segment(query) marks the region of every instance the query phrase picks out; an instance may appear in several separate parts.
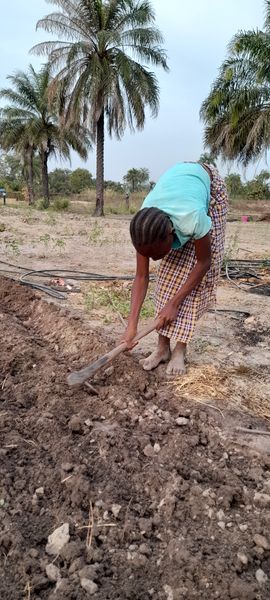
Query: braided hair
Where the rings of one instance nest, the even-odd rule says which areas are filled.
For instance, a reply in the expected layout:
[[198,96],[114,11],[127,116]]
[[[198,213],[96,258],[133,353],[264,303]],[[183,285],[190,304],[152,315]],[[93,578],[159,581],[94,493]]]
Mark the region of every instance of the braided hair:
[[168,236],[172,233],[172,224],[167,214],[158,208],[150,207],[152,208],[145,208],[139,211],[133,218],[130,225],[130,233],[133,245],[136,249],[144,246],[153,244],[156,242],[166,240]]

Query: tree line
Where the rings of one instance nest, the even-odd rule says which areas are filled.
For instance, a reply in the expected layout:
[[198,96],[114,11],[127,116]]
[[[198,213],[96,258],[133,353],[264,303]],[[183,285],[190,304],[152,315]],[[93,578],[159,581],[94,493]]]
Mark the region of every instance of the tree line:
[[[66,196],[72,194],[77,194],[96,187],[96,180],[88,169],[80,168],[74,170],[57,168],[48,173],[48,183],[50,195],[58,195]],[[10,197],[15,192],[22,193],[25,189],[25,177],[24,168],[20,158],[12,153],[2,153],[0,156],[0,188],[5,188]],[[148,169],[144,168],[131,168],[125,175],[122,182],[109,180],[104,180],[104,189],[109,189],[122,195],[128,195],[132,193],[143,191],[147,192],[154,186],[154,182],[150,181],[150,174]],[[37,155],[33,160],[32,169],[32,188],[34,197],[38,197],[42,196],[42,187],[41,164],[40,159]]]
[[[73,194],[78,195],[87,190],[96,188],[96,180],[88,170],[84,168],[78,168],[74,170],[57,168],[48,173],[48,182],[51,195],[69,196]],[[226,176],[225,180],[230,197],[234,199],[246,199],[250,200],[265,199],[270,199],[270,174],[268,170],[263,170],[251,180],[247,181],[243,181],[239,173],[232,173]],[[143,191],[147,194],[154,186],[155,182],[150,180],[150,171],[146,168],[131,168],[125,175],[122,182],[109,180],[104,180],[104,188],[117,193],[120,195],[128,197],[130,194]],[[15,192],[23,192],[25,187],[25,179],[22,164],[20,158],[11,153],[0,155],[0,188],[5,188],[10,196]],[[42,193],[42,182],[39,156],[33,160],[33,189],[35,196],[40,197]],[[210,153],[203,153],[199,158],[199,162],[216,165],[216,158]]]

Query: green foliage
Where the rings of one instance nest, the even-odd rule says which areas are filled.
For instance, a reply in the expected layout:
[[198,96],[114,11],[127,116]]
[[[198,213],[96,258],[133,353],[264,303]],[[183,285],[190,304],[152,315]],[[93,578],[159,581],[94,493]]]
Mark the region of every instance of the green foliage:
[[254,180],[247,182],[246,186],[245,187],[245,195],[248,199],[252,200],[256,200],[269,199],[270,197],[270,190],[269,186],[266,182],[265,178],[258,175]]
[[149,189],[150,185],[149,170],[145,168],[136,169],[134,168],[129,170],[123,179],[126,189],[131,193],[138,192],[147,188]]
[[59,212],[63,211],[68,210],[69,206],[70,206],[70,202],[68,198],[64,198],[58,197],[59,198],[55,198],[53,204],[53,209]]
[[50,192],[53,194],[67,194],[71,191],[70,184],[70,179],[71,171],[67,169],[59,169],[59,168],[49,173],[49,180]]
[[229,195],[230,198],[246,198],[247,200],[251,200],[270,199],[270,189],[269,185],[270,173],[264,170],[252,180],[243,183],[239,174],[233,173],[224,178],[225,180]]
[[216,164],[216,155],[215,155],[210,152],[205,152],[200,156],[199,161],[201,163],[203,163],[213,165],[214,167],[218,166]]
[[48,159],[55,154],[64,159],[70,159],[70,148],[74,149],[83,159],[87,158],[90,143],[87,130],[74,119],[69,123],[59,120],[59,111],[62,98],[59,85],[52,85],[51,70],[47,64],[38,72],[30,65],[27,73],[19,71],[8,77],[12,86],[1,90],[0,95],[6,102],[5,107],[1,109],[0,134],[0,147],[9,150],[15,150],[22,156],[29,193],[29,202],[33,193],[33,162],[35,153],[38,152],[42,169],[42,183],[44,206],[48,208],[49,202],[48,171]]
[[[117,310],[125,320],[129,316],[130,308],[131,292],[129,288],[122,287],[105,287],[98,285],[92,285],[90,290],[85,297],[85,305],[88,312],[96,311],[101,308],[106,309],[106,317],[110,323],[113,319],[117,319]],[[145,301],[141,311],[141,318],[146,319],[154,317],[155,310],[154,305],[151,299],[147,298]]]
[[222,159],[232,161],[236,160],[245,165],[262,156],[270,148],[270,76],[269,65],[270,43],[270,15],[269,2],[265,2],[268,11],[264,30],[243,31],[235,35],[230,44],[228,56],[221,66],[219,75],[213,85],[210,93],[202,105],[201,116],[205,124],[205,144],[215,155],[219,155]]
[[49,245],[51,241],[51,237],[50,234],[45,234],[39,237],[39,241],[43,243],[46,249],[48,249]]
[[19,243],[17,239],[13,239],[6,242],[7,250],[7,251],[11,251],[11,253],[15,256],[19,256],[20,254],[20,248]]
[[65,239],[64,241],[62,238],[58,238],[54,243],[54,247],[60,249],[60,252],[65,249],[66,245]]
[[229,196],[229,197],[234,198],[239,197],[244,195],[244,186],[242,182],[241,177],[239,174],[235,173],[231,173],[231,174],[225,177],[225,181],[227,188]]
[[120,182],[116,182],[109,180],[108,180],[104,182],[104,186],[106,190],[109,189],[119,194],[124,194],[124,186]]
[[[23,184],[24,179],[22,165],[21,161],[19,157],[12,153],[0,154],[0,187],[5,187],[12,191],[21,191]],[[1,136],[0,138],[0,145],[1,143]]]
[[100,240],[102,238],[103,232],[103,227],[97,222],[99,221],[95,221],[92,226],[88,237],[89,237],[89,242],[95,244],[97,244]]
[[79,168],[69,174],[69,183],[70,189],[72,193],[78,194],[85,189],[93,187],[93,181],[91,173],[86,169]]

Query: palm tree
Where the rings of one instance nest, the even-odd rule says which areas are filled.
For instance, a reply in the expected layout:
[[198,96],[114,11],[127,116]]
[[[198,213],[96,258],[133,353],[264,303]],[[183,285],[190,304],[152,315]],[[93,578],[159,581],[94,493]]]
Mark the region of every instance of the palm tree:
[[89,126],[96,144],[96,215],[103,215],[104,197],[104,151],[105,121],[107,121],[109,135],[116,134],[117,138],[121,139],[127,124],[133,132],[135,128],[143,129],[146,117],[146,108],[150,109],[152,116],[157,116],[159,107],[159,88],[156,76],[146,65],[160,66],[168,70],[165,52],[161,46],[163,42],[162,34],[155,25],[155,15],[149,0],[48,0],[58,7],[58,11],[46,16],[37,23],[37,27],[57,35],[59,41],[52,41],[39,44],[32,49],[35,53],[48,55],[49,63],[54,72],[56,83],[61,82],[63,96],[67,99],[65,107],[66,121],[71,123],[79,118]]
[[0,110],[0,145],[3,150],[10,151],[14,151],[19,156],[22,163],[22,170],[27,186],[29,206],[35,203],[33,179],[33,161],[35,149],[31,135],[28,130],[27,125],[18,112],[16,108],[11,107],[7,107]]
[[257,30],[238,33],[233,39],[229,48],[229,55],[222,65],[218,76],[209,95],[202,105],[201,116],[205,123],[205,144],[213,152],[220,155],[225,160],[236,160],[245,165],[258,158],[270,148],[270,71],[269,67],[270,45],[270,1],[266,1],[266,15],[265,28],[262,32]]
[[[48,158],[53,155],[58,155],[62,158],[69,159],[70,155],[70,148],[76,150],[82,158],[86,160],[90,144],[86,129],[80,125],[73,124],[68,126],[60,122],[57,114],[61,99],[58,90],[55,86],[53,94],[50,87],[51,81],[49,66],[44,67],[40,72],[36,72],[30,64],[29,73],[18,72],[8,77],[13,87],[0,90],[0,97],[4,98],[9,104],[1,111],[6,125],[6,133],[10,128],[10,137],[17,136],[17,151],[21,150],[22,154],[26,157],[26,162],[29,172],[29,182],[33,176],[33,170],[32,163],[34,151],[37,150],[41,160],[43,199],[45,209],[49,205]],[[8,119],[10,119],[10,127],[6,124]]]
[[210,164],[216,167],[216,155],[210,152],[205,152],[201,154],[199,160],[200,163]]

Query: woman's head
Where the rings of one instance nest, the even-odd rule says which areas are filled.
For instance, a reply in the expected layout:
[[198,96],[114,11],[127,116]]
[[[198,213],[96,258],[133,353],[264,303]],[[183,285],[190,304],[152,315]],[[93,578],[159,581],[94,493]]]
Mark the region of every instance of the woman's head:
[[153,207],[151,208],[144,208],[135,215],[130,224],[130,234],[134,246],[139,253],[154,260],[159,260],[168,254],[171,250],[174,236],[173,226],[168,216],[161,210]]

